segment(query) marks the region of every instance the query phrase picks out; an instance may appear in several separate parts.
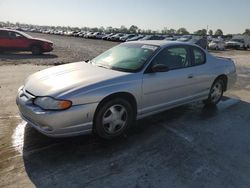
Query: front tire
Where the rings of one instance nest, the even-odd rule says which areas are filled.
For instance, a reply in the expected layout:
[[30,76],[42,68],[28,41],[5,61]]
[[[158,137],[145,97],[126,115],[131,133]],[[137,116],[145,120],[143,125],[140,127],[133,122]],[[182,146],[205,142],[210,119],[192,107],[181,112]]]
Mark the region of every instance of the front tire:
[[219,103],[223,95],[224,89],[223,90],[224,86],[224,82],[223,80],[219,78],[220,79],[215,80],[215,81],[212,86],[210,90],[210,92],[207,100],[205,101],[204,101],[206,105],[215,105]]
[[41,48],[40,46],[32,46],[31,51],[33,55],[40,55],[42,53]]
[[94,120],[94,130],[97,135],[102,138],[107,139],[112,139],[120,136],[126,133],[134,121],[135,119],[135,113],[133,108],[131,104],[127,101],[121,98],[115,98],[115,99],[105,102],[100,106],[96,113]]

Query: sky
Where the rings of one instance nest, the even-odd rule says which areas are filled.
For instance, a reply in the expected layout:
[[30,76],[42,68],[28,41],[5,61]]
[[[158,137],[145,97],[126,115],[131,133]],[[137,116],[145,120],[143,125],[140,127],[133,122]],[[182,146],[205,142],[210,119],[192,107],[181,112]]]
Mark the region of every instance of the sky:
[[207,28],[214,30],[219,28],[223,30],[225,34],[232,33],[243,33],[246,28],[250,28],[250,0],[165,0],[0,0],[0,21],[6,21],[42,25],[68,26],[85,27],[83,26],[91,27],[110,26],[115,27],[136,25],[142,29],[162,30],[164,27],[177,29],[184,26],[188,31],[193,32],[199,29]]

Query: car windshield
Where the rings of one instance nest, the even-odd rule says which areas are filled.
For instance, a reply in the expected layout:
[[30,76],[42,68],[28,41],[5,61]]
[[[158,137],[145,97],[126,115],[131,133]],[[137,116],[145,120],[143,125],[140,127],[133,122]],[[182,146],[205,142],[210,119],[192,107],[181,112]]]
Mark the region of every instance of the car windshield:
[[19,31],[18,30],[18,34],[20,34],[27,38],[33,38],[33,37],[23,32]]
[[90,61],[93,65],[115,70],[127,72],[135,72],[139,70],[158,48],[157,46],[151,45],[140,44],[130,43],[125,43],[114,47],[98,56]]

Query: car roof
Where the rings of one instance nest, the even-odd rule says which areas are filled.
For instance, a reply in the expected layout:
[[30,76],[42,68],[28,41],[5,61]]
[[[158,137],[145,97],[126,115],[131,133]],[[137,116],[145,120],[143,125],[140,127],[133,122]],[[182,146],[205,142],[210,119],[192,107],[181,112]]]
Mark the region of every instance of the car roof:
[[17,31],[17,30],[5,28],[0,28],[0,31]]
[[179,45],[198,46],[190,43],[178,41],[174,41],[158,40],[143,40],[141,41],[132,41],[127,43],[141,44],[150,45],[151,45],[163,47],[174,46]]

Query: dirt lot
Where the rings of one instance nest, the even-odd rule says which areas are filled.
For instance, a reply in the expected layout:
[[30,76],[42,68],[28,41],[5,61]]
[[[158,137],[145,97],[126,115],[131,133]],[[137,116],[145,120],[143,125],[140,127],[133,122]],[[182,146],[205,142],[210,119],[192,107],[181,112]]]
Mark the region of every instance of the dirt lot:
[[117,44],[116,43],[96,40],[90,40],[67,37],[33,34],[31,35],[52,40],[55,44],[55,51],[40,57],[33,56],[28,53],[11,54],[11,53],[0,54],[0,102],[2,106],[0,112],[0,187],[124,187],[232,187],[250,187],[250,125],[250,117],[249,113],[250,107],[250,51],[229,51],[213,53],[219,56],[231,57],[237,61],[238,82],[232,91],[227,92],[226,96],[218,106],[213,108],[204,108],[202,103],[196,103],[179,107],[139,121],[128,137],[119,139],[114,141],[104,142],[90,135],[64,139],[54,139],[43,136],[20,119],[15,103],[16,91],[28,75],[39,70],[58,64],[84,60],[88,59]]
[[27,33],[33,36],[39,38],[44,38],[54,42],[54,51],[51,53],[47,53],[42,56],[34,56],[29,53],[17,53],[11,54],[7,53],[1,54],[0,58],[1,60],[1,64],[25,64],[48,65],[54,65],[79,61],[91,59],[102,52],[118,44],[117,42],[113,42],[98,40],[93,40],[81,38],[68,37],[62,36],[42,34],[32,33]]

